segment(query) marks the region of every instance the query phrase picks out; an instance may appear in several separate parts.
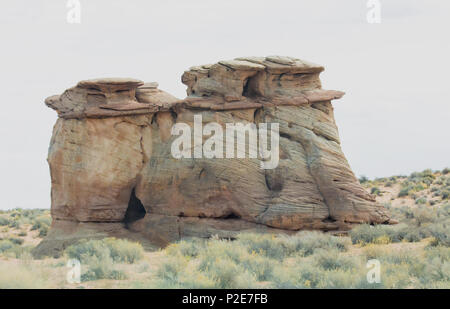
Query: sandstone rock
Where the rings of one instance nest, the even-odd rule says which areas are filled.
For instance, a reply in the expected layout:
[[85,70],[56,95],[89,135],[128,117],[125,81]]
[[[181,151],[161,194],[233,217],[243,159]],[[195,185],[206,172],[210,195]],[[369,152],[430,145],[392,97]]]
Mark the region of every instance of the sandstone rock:
[[[135,79],[104,79],[85,81],[57,96],[48,97],[46,104],[58,112],[59,118],[54,128],[48,156],[52,183],[52,205],[53,231],[35,251],[38,256],[53,248],[60,249],[81,236],[119,235],[144,239],[151,245],[161,246],[184,237],[208,237],[215,234],[224,237],[233,237],[238,231],[273,232],[291,233],[302,229],[317,229],[327,231],[343,231],[358,223],[389,223],[390,219],[384,208],[360,186],[342,152],[331,101],[342,97],[344,92],[322,89],[319,75],[324,67],[295,58],[273,56],[265,58],[249,57],[189,68],[182,76],[182,81],[188,86],[186,99],[180,100],[159,89],[156,83],[145,84]],[[203,124],[214,122],[225,128],[225,124],[239,122],[245,124],[278,123],[280,135],[280,158],[278,166],[271,170],[260,169],[260,159],[249,157],[247,148],[245,158],[223,159],[189,158],[176,160],[171,154],[171,144],[177,138],[170,133],[173,124],[184,123],[193,128],[194,115],[201,115]]]

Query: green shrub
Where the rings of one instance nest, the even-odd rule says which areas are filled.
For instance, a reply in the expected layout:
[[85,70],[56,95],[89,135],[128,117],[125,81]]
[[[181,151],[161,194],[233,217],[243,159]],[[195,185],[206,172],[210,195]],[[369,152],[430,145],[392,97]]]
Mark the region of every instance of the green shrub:
[[51,224],[51,218],[47,216],[40,216],[36,218],[35,217],[31,230],[40,230],[43,228],[48,228]]
[[325,270],[338,270],[336,269],[348,270],[356,267],[357,263],[355,259],[351,257],[342,255],[339,251],[335,250],[327,250],[321,249],[314,255],[317,265]]
[[9,240],[14,244],[18,245],[22,245],[24,242],[24,240],[19,238],[10,237]]
[[286,267],[286,265],[280,265],[275,267],[273,273],[271,280],[274,288],[285,289],[308,288],[317,288],[320,283],[326,275],[326,271],[320,268],[314,263],[308,259],[301,258],[297,260],[295,264],[290,267]]
[[246,256],[240,260],[240,264],[243,268],[249,271],[249,273],[256,277],[257,281],[266,281],[270,279],[273,273],[274,267],[279,264],[279,262],[269,258],[255,254]]
[[369,181],[369,178],[363,175],[361,177],[360,175],[359,181],[362,185],[363,184]]
[[82,277],[83,281],[102,279],[116,279],[118,280],[127,278],[125,272],[115,269],[114,264],[116,262],[134,263],[142,258],[143,254],[143,250],[141,245],[124,240],[108,238],[107,239],[82,241],[78,243],[68,247],[65,251],[70,258],[77,259],[83,264],[88,266]]
[[415,204],[422,205],[427,203],[427,199],[425,197],[421,197],[415,200]]
[[379,226],[371,226],[367,224],[363,224],[358,226],[351,230],[349,234],[350,234],[351,240],[353,244],[360,244],[362,245],[370,243],[374,243],[375,240],[380,237],[386,234],[384,230],[384,229]]
[[9,219],[5,217],[1,216],[0,217],[0,226],[8,226],[10,223]]
[[377,187],[372,187],[371,190],[371,194],[378,195],[378,196],[381,195],[381,192],[379,188]]
[[110,238],[105,240],[106,244],[110,250],[110,254],[112,258],[115,262],[123,262],[132,264],[142,259],[144,250],[140,244],[121,239]]
[[436,224],[431,226],[430,228],[430,232],[433,237],[433,241],[431,243],[432,246],[443,246],[450,247],[450,227],[444,223],[440,223],[442,224]]
[[165,248],[169,255],[173,255],[180,254],[184,256],[193,257],[194,257],[198,256],[201,251],[204,250],[205,246],[205,241],[202,239],[188,239],[190,240],[185,239],[174,243]]
[[205,269],[205,271],[209,277],[213,279],[217,284],[217,288],[226,289],[230,289],[249,288],[253,287],[254,283],[256,282],[256,278],[245,269],[230,259],[227,258],[223,259],[219,259],[214,263],[213,267],[209,267]]
[[241,245],[246,248],[249,253],[253,253],[253,252],[275,259],[281,260],[292,253],[296,249],[293,249],[289,242],[284,238],[278,236],[267,234],[255,234],[243,233],[238,236],[237,243]]
[[303,231],[291,236],[282,235],[278,236],[251,234],[243,233],[238,236],[238,241],[248,248],[249,253],[255,252],[271,258],[281,260],[287,256],[296,255],[308,256],[314,253],[315,249],[321,248],[330,249],[336,249],[340,251],[345,251],[348,246],[348,240],[344,238],[334,236],[316,231]]
[[7,251],[14,247],[16,245],[13,242],[8,239],[4,240],[0,240],[0,253],[6,252]]
[[47,236],[49,228],[49,226],[41,226],[39,229],[39,237],[43,237]]
[[103,279],[112,279],[119,280],[126,279],[127,277],[124,272],[116,269],[114,267],[113,261],[111,257],[107,255],[102,256],[85,256],[83,265],[87,265],[87,270],[83,273],[81,277],[82,281],[87,281]]
[[184,258],[177,256],[175,257],[171,257],[165,260],[160,266],[157,271],[157,276],[162,279],[169,280],[176,282],[180,273],[184,270],[187,264],[187,260]]
[[12,219],[14,220],[10,220],[9,225],[10,228],[20,229],[23,224],[23,221],[19,219]]
[[313,254],[318,249],[345,251],[348,249],[349,243],[348,238],[344,238],[331,235],[316,231],[302,231],[293,236],[289,237],[294,246],[295,252],[303,256],[308,256]]
[[109,256],[115,262],[134,263],[142,258],[143,254],[143,249],[140,244],[131,242],[126,240],[111,238],[105,238],[107,239],[97,240],[82,241],[67,248],[65,252],[71,258],[77,259],[83,262],[85,258],[93,256],[104,258],[105,256]]
[[70,246],[64,251],[70,258],[78,260],[83,263],[87,262],[88,258],[93,256],[101,258],[110,257],[110,251],[105,242],[101,240],[91,240],[87,241],[82,241],[76,244]]
[[412,187],[408,186],[403,188],[399,191],[398,196],[399,197],[404,197],[409,195],[411,190],[412,190]]

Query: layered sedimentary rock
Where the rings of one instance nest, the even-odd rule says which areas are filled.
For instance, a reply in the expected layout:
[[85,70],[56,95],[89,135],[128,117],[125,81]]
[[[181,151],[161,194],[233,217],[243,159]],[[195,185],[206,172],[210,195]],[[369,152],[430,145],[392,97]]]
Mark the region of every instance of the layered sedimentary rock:
[[[376,203],[374,197],[365,192],[352,172],[342,152],[331,101],[342,97],[344,92],[322,89],[319,75],[324,67],[290,57],[240,58],[215,64],[193,67],[183,74],[182,82],[187,85],[187,98],[180,100],[159,89],[157,83],[146,83],[132,79],[103,79],[83,81],[60,95],[49,97],[45,103],[57,111],[59,117],[54,128],[48,155],[52,184],[52,207],[53,226],[48,238],[40,247],[48,250],[53,240],[63,247],[75,235],[86,235],[84,227],[101,234],[139,238],[160,246],[187,236],[209,237],[214,234],[228,238],[241,230],[280,232],[292,232],[303,229],[336,230],[347,230],[355,223],[388,223],[390,219],[382,206]],[[261,169],[260,158],[249,158],[247,147],[245,158],[174,158],[170,148],[176,137],[171,130],[175,123],[184,123],[194,127],[194,115],[200,115],[204,125],[215,122],[225,129],[226,123],[256,124],[279,123],[279,162],[275,169]]]

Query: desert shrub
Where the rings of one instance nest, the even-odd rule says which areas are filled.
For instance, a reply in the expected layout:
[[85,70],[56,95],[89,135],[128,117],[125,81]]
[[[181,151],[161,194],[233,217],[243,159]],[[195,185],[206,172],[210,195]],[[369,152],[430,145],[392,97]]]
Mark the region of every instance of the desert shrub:
[[391,251],[391,250],[387,251],[384,255],[379,256],[378,258],[382,263],[385,262],[391,264],[411,264],[418,263],[419,261],[417,257],[412,254],[409,250],[404,249],[400,249],[400,250]]
[[142,258],[143,254],[143,249],[140,244],[131,242],[126,240],[111,238],[105,238],[107,239],[97,240],[82,241],[67,248],[65,252],[71,258],[77,259],[83,262],[84,258],[92,256],[103,257],[107,256],[111,257],[114,262],[134,263]]
[[14,245],[13,247],[6,251],[6,255],[10,257],[17,258],[23,258],[23,256],[31,256],[31,251],[33,248],[34,247],[29,245],[25,246]]
[[198,256],[201,251],[204,250],[205,246],[205,241],[202,239],[190,239],[188,240],[182,240],[175,243],[171,244],[167,247],[166,248],[167,253],[170,255],[180,254],[184,256],[194,257]]
[[280,263],[269,258],[255,254],[251,254],[246,256],[241,259],[240,265],[250,272],[250,274],[254,275],[258,281],[265,281],[269,280],[273,273],[274,267]]
[[450,169],[449,168],[445,168],[442,170],[442,174],[445,175],[447,175],[450,171]]
[[[184,256],[178,252],[174,255],[170,256],[161,264],[156,272],[157,278],[156,286],[167,288],[248,288],[253,286],[256,281],[256,275],[251,273],[253,271],[261,272],[261,278],[265,275],[269,276],[269,273],[264,273],[264,269],[257,269],[256,265],[262,266],[264,264],[260,262],[260,257],[255,257],[254,262],[249,259],[250,254],[244,248],[240,248],[239,253],[235,253],[229,241],[213,240],[207,244],[212,246],[210,249],[208,245],[205,251],[198,255],[198,263],[193,264],[189,264],[190,256]],[[173,254],[173,249],[170,250]]]
[[243,233],[238,235],[237,243],[241,245],[246,248],[249,253],[254,252],[266,256],[270,258],[281,260],[295,251],[295,249],[287,239],[283,237],[267,234],[257,234]]
[[272,283],[272,287],[282,289],[310,288],[317,288],[319,284],[323,279],[326,272],[315,264],[309,259],[302,258],[297,260],[295,264],[291,267],[287,267],[284,265],[279,265],[274,268],[273,274],[271,279]]
[[353,244],[359,244],[364,245],[370,243],[374,243],[375,240],[382,236],[386,235],[386,233],[385,229],[381,226],[371,226],[367,224],[363,224],[358,226],[351,230],[349,234],[350,234],[351,240]]
[[0,226],[8,226],[10,223],[9,219],[3,216],[0,216]]
[[388,244],[392,242],[399,242],[403,240],[407,235],[409,231],[409,227],[405,224],[400,224],[392,226],[386,225],[380,225],[372,226],[364,224],[356,227],[350,232],[350,236],[353,244],[358,244],[365,245],[370,243],[379,244]]
[[302,231],[291,237],[291,241],[294,245],[295,251],[301,255],[304,256],[312,255],[318,249],[337,250],[342,252],[347,250],[350,243],[349,242],[348,238],[344,238],[330,235],[315,231]]
[[448,199],[450,196],[450,190],[446,188],[447,189],[442,190],[440,193],[440,194],[443,200],[444,199]]
[[440,246],[431,246],[426,248],[425,253],[427,259],[431,259],[438,258],[442,260],[444,262],[450,261],[450,247]]
[[144,250],[140,244],[121,239],[110,238],[105,240],[106,244],[110,250],[110,254],[112,258],[115,262],[123,262],[132,264],[142,259]]
[[443,185],[446,179],[446,177],[445,176],[441,176],[437,178],[434,182],[434,184],[439,185]]
[[420,207],[415,210],[414,209],[414,214],[415,222],[417,226],[420,226],[426,223],[435,222],[437,218],[437,213],[435,209],[424,207]]
[[383,235],[377,238],[373,241],[376,244],[388,244],[392,242],[392,239],[387,235]]
[[195,266],[188,267],[188,260],[189,259],[178,253],[177,255],[168,257],[159,267],[156,273],[158,279],[149,287],[164,288],[217,288],[217,282],[212,279],[203,272],[199,271]]
[[43,226],[39,228],[39,234],[37,234],[41,237],[43,237],[47,236],[49,228],[49,226]]
[[362,185],[363,184],[369,181],[369,178],[363,175],[361,177],[360,175],[359,181]]
[[86,281],[90,280],[105,279],[126,279],[126,274],[122,271],[118,270],[114,267],[114,263],[117,262],[134,263],[142,258],[143,254],[143,250],[140,245],[124,240],[120,240],[111,238],[100,240],[96,240],[82,241],[67,248],[65,252],[70,258],[77,259],[83,264],[88,266],[86,271],[82,275],[82,280]]
[[415,276],[418,280],[420,284],[418,287],[423,288],[449,288],[450,284],[450,248],[446,247],[438,246],[436,247],[428,247],[425,251],[425,260],[420,263],[420,267],[412,267],[410,273]]
[[[299,288],[373,288],[380,285],[372,285],[367,283],[366,274],[367,271],[363,264],[361,259],[356,257],[345,257],[336,250],[333,255],[337,254],[341,257],[337,259],[329,258],[326,253],[319,251],[314,256],[306,257],[297,257],[295,263],[291,264],[284,263],[275,267],[273,273],[271,280],[271,287],[288,289]],[[316,260],[316,256],[321,256],[320,260]]]
[[368,283],[367,280],[366,275],[362,267],[361,269],[341,270],[328,271],[321,279],[317,286],[318,288],[335,289],[350,289],[348,288],[369,289],[382,288],[384,284],[380,283]]
[[250,253],[255,252],[266,256],[272,258],[280,260],[288,256],[295,255],[307,256],[313,254],[315,250],[319,248],[332,249],[336,249],[340,251],[345,251],[349,244],[347,239],[330,235],[315,231],[303,231],[291,236],[284,235],[276,236],[252,234],[240,234],[237,240],[247,247]]
[[338,270],[336,269],[348,270],[356,267],[358,263],[354,258],[340,254],[340,252],[336,250],[325,250],[321,249],[314,255],[316,262],[319,267],[325,270]]
[[439,223],[433,225],[429,227],[430,232],[433,237],[433,239],[431,243],[432,246],[445,246],[450,247],[450,228],[447,224],[443,223]]
[[371,190],[371,194],[378,195],[378,196],[381,195],[381,192],[379,188],[377,187],[372,187]]
[[366,257],[367,260],[374,259],[381,259],[379,258],[386,254],[388,253],[388,249],[386,247],[377,245],[375,244],[369,244],[363,247],[363,252]]
[[412,187],[408,186],[407,187],[403,187],[400,191],[399,190],[398,197],[404,197],[409,195],[411,190],[412,190]]
[[14,244],[18,245],[22,245],[24,242],[24,240],[19,238],[11,237],[8,239]]
[[82,273],[81,280],[83,281],[87,281],[103,279],[111,279],[120,280],[128,278],[123,271],[115,269],[112,258],[108,255],[101,256],[97,256],[86,256],[82,259],[84,260],[83,265],[87,266],[87,270]]
[[427,203],[427,199],[425,197],[421,197],[415,200],[415,204],[416,204],[420,205],[425,204]]
[[239,288],[251,288],[255,284],[256,280],[255,276],[251,274],[243,267],[237,264],[232,260],[227,258],[216,260],[214,264],[209,267],[205,269],[207,276],[213,279],[217,284],[217,288],[232,288],[234,289]]
[[416,182],[423,182],[427,180],[434,180],[436,177],[431,169],[427,169],[421,172],[415,172],[411,174],[408,178],[408,180]]
[[33,224],[31,230],[40,230],[44,228],[48,228],[51,224],[51,218],[47,216],[39,216],[33,220]]
[[157,271],[157,276],[162,279],[167,280],[169,280],[175,282],[178,280],[178,276],[183,272],[187,265],[187,261],[184,257],[176,256],[175,257],[171,257],[165,260],[160,266]]
[[82,241],[76,244],[70,246],[64,251],[70,258],[78,260],[83,263],[87,261],[89,257],[94,256],[102,258],[109,256],[110,258],[110,253],[109,249],[104,241],[100,240],[91,240],[87,241]]
[[5,240],[0,240],[0,253],[3,253],[9,250],[15,246],[16,246],[11,240],[7,239]]
[[19,229],[21,228],[23,224],[23,220],[21,220],[17,218],[14,219],[9,221],[9,227],[12,228]]
[[25,231],[21,231],[18,235],[18,236],[23,237],[27,236],[27,232]]

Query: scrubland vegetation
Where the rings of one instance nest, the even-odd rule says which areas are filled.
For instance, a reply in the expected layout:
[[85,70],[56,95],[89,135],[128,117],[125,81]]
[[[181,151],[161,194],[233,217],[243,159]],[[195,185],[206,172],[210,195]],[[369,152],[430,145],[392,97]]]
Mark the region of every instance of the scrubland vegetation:
[[[61,258],[33,259],[30,251],[46,235],[51,221],[48,210],[16,210],[0,212],[0,288],[170,288],[450,288],[450,203],[448,193],[450,189],[450,171],[446,169],[438,172],[428,170],[408,176],[398,176],[372,180],[362,177],[360,182],[385,205],[399,224],[390,226],[358,225],[346,235],[335,236],[329,233],[302,231],[292,235],[279,235],[240,233],[233,239],[185,239],[156,252],[145,252],[140,244],[113,238],[82,241],[67,248]],[[66,276],[69,269],[66,265],[69,258],[81,261],[81,283],[67,283]],[[367,282],[367,261],[377,258],[381,267],[381,283],[371,283]]]

